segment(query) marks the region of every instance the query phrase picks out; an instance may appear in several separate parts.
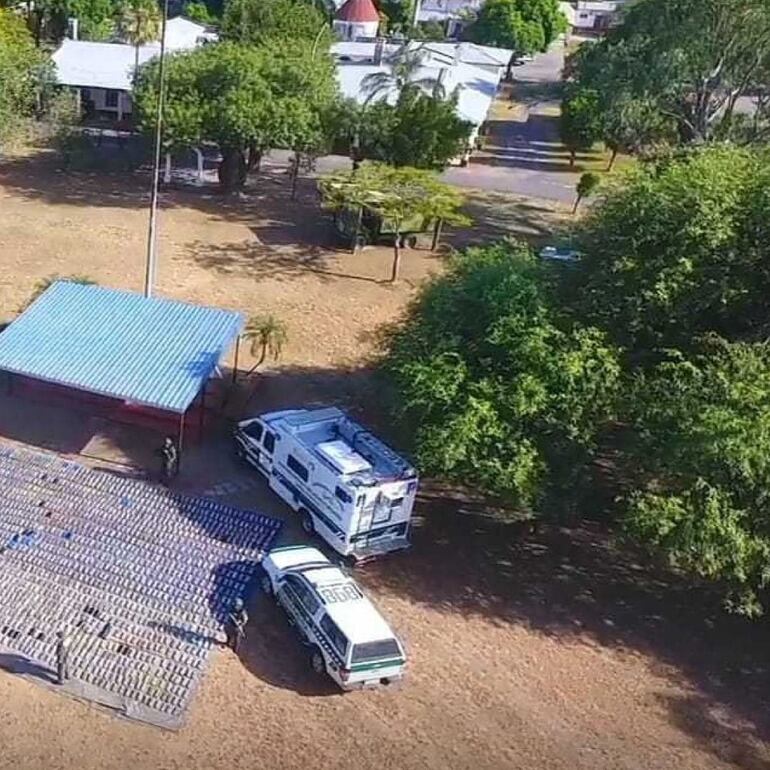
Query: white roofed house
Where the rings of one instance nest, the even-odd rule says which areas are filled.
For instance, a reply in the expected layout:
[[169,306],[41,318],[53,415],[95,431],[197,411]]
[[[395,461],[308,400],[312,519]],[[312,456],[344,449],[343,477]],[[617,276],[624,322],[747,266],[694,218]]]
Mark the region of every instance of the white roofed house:
[[[133,108],[131,97],[132,85],[136,59],[136,48],[130,44],[119,42],[110,43],[65,39],[52,57],[58,83],[72,89],[78,94],[82,108],[87,119],[105,120],[117,126],[130,124]],[[168,20],[166,27],[166,49],[171,52],[191,49],[216,39],[216,34],[209,32],[204,26],[181,17]],[[160,41],[139,46],[139,66],[160,54]]]
[[604,33],[608,29],[620,22],[623,7],[628,0],[574,0],[570,2],[559,2],[560,7],[567,19],[573,34],[596,35]]
[[[447,96],[454,94],[457,98],[456,111],[459,117],[472,125],[470,141],[473,145],[496,94],[502,76],[512,55],[511,51],[481,46],[470,43],[411,43],[407,44],[410,52],[420,57],[419,65],[413,75],[414,82],[422,84],[426,91],[431,90],[431,84],[439,83]],[[367,85],[373,75],[390,72],[392,59],[403,54],[403,46],[389,44],[380,41],[370,43],[360,42],[338,43],[331,48],[337,62],[337,75],[342,95],[361,104],[372,101],[386,100],[393,105],[399,95],[396,86],[381,89],[373,96]]]
[[417,12],[417,21],[422,22],[438,22],[444,25],[447,37],[457,37],[470,20],[477,14],[483,4],[484,0],[421,0]]

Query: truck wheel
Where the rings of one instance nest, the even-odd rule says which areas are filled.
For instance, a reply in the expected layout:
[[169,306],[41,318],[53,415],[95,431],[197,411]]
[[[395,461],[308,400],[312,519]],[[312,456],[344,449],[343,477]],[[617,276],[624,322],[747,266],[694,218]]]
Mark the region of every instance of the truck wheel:
[[301,524],[302,528],[306,534],[311,535],[315,534],[315,528],[313,520],[309,512],[303,509],[300,510],[301,520]]
[[321,675],[326,671],[324,658],[319,648],[314,646],[311,651],[309,659],[311,668],[316,674]]

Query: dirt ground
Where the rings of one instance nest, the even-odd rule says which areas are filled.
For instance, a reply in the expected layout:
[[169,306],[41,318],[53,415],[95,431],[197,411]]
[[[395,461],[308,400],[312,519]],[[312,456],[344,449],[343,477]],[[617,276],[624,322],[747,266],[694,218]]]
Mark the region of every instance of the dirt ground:
[[[420,501],[413,550],[361,569],[359,578],[404,639],[411,659],[408,679],[399,690],[342,695],[310,675],[303,651],[277,609],[258,596],[253,601],[247,642],[240,656],[219,652],[197,695],[186,728],[175,734],[137,725],[0,671],[0,768],[161,768],[190,770],[233,767],[426,768],[616,768],[770,768],[770,634],[767,623],[750,624],[724,615],[709,594],[690,589],[613,542],[597,524],[530,533],[523,525],[492,520],[481,501],[426,484]],[[376,249],[355,257],[328,249],[309,183],[298,206],[291,203],[281,178],[264,177],[260,189],[232,202],[196,191],[165,194],[157,293],[256,313],[273,312],[289,325],[289,341],[281,361],[263,378],[247,406],[244,392],[230,409],[253,409],[334,398],[358,408],[377,397],[364,368],[377,327],[397,317],[421,281],[441,267],[441,258],[421,251],[406,255],[402,282],[395,286],[378,282],[388,274],[388,250]],[[145,186],[116,178],[57,174],[37,160],[0,164],[0,306],[9,318],[24,301],[36,280],[52,273],[84,273],[110,286],[141,288],[145,222]],[[147,465],[156,437],[61,408],[0,395],[0,436],[35,446]],[[288,518],[283,542],[299,539],[296,523],[254,475],[231,459],[225,425],[214,423],[207,442],[186,454],[181,487]],[[496,197],[471,201],[478,226],[465,241],[521,229],[540,242],[562,217],[537,203]]]

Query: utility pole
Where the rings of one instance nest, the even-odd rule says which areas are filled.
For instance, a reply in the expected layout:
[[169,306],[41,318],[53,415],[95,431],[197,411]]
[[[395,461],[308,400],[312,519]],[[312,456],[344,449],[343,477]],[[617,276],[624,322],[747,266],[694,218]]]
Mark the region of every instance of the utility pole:
[[419,16],[421,8],[421,0],[415,0],[415,4],[414,15],[412,23],[413,30],[416,29],[419,21]]
[[154,158],[147,244],[147,251],[144,290],[144,297],[152,296],[156,276],[157,260],[157,218],[159,182],[162,148],[163,115],[165,91],[165,44],[166,26],[168,14],[168,0],[164,0],[162,15],[161,32],[161,41],[159,65],[159,77],[155,134]]

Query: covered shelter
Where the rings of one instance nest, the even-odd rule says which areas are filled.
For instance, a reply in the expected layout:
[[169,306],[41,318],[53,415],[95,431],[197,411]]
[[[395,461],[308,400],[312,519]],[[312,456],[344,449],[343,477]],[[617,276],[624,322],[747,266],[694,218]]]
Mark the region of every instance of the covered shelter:
[[0,370],[6,374],[9,392],[19,386],[29,391],[43,390],[47,401],[76,396],[89,407],[114,419],[174,428],[181,449],[188,414],[195,405],[200,409],[198,431],[202,431],[207,382],[217,370],[222,357],[235,343],[237,368],[237,343],[245,321],[240,313],[155,297],[149,298],[127,291],[57,280],[0,334]]

